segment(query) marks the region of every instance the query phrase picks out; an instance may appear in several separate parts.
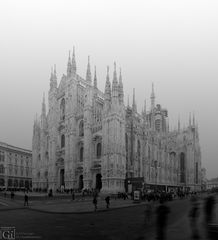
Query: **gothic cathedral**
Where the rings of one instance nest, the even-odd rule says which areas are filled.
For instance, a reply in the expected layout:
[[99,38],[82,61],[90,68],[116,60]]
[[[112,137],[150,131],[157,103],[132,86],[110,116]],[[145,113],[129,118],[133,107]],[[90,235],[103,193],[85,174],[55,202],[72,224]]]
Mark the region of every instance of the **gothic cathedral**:
[[97,88],[96,68],[92,81],[89,58],[87,67],[86,78],[80,77],[77,73],[74,49],[73,54],[69,57],[67,67],[67,75],[63,74],[59,84],[57,82],[56,69],[52,70],[50,80],[50,87],[48,95],[48,111],[46,111],[45,96],[43,96],[42,109],[40,120],[36,117],[34,122],[32,143],[33,165],[33,189],[38,191],[51,189],[56,190],[62,186],[66,189],[97,189],[104,193],[114,193],[127,191],[130,184],[148,188],[157,187],[166,189],[171,188],[178,188],[193,190],[200,190],[201,184],[201,152],[199,143],[198,128],[194,118],[189,120],[189,125],[182,129],[178,120],[178,129],[169,131],[168,112],[159,104],[155,105],[154,87],[152,85],[151,102],[150,110],[146,110],[146,102],[142,113],[138,113],[135,98],[135,92],[133,92],[133,104],[124,106],[124,96],[121,70],[118,75],[115,62],[112,81],[110,81],[109,67],[107,67],[105,89],[104,93]]

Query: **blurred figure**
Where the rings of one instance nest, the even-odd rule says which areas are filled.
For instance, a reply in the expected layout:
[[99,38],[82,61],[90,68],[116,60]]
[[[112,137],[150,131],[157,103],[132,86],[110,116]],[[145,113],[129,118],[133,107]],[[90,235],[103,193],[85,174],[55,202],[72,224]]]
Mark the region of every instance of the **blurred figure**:
[[14,200],[15,195],[13,190],[12,192],[11,190],[11,199]]
[[50,189],[48,195],[48,197],[53,197],[53,193],[52,189]]
[[192,239],[199,239],[199,235],[197,225],[197,221],[199,217],[199,204],[196,197],[194,196],[192,196],[191,200],[192,204],[191,209],[189,213],[190,222],[192,237],[191,235]]
[[27,192],[25,192],[24,199],[24,206],[28,206],[29,205],[28,202],[28,197]]
[[145,206],[145,212],[144,210],[145,218],[145,224],[148,225],[151,220],[152,214],[152,206],[150,202],[147,202]]
[[95,213],[97,210],[97,196],[94,196],[93,200],[94,208]]
[[213,195],[208,196],[205,200],[204,207],[204,213],[205,219],[206,231],[209,238],[210,235],[210,231],[209,226],[213,221],[214,216],[214,212],[215,200]]
[[166,238],[166,230],[168,215],[170,212],[170,211],[169,207],[164,204],[164,199],[162,198],[160,198],[160,205],[158,206],[156,210],[157,218],[156,226],[157,228],[157,234],[156,239],[159,240],[165,240]]
[[75,200],[75,195],[74,190],[71,191],[72,201]]
[[108,210],[110,203],[110,196],[107,196],[105,199],[106,203],[106,207]]

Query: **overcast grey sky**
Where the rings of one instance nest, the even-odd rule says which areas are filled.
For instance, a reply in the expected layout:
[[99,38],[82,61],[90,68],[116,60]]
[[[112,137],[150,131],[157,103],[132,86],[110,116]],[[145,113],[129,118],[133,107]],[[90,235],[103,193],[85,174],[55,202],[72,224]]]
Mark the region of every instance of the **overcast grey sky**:
[[16,1],[6,0],[8,1],[0,1],[0,73],[1,90],[0,99],[0,141],[26,148],[31,148],[33,119],[36,112],[40,113],[43,91],[48,94],[51,65],[56,64],[57,68],[58,80],[66,70],[68,53],[75,45],[78,74],[85,77],[87,62],[87,56],[90,55],[92,68],[96,65],[97,69],[98,86],[102,90],[104,89],[106,70],[106,65],[113,67],[113,62],[117,61],[117,66],[122,68],[125,96],[126,102],[128,94],[132,100],[132,88],[135,88],[136,94],[137,107],[140,112],[145,98],[150,105],[151,82],[154,82],[157,103],[168,109],[171,127],[177,126],[177,119],[180,114],[181,125],[187,125],[190,112],[194,112],[199,126],[202,151],[202,165],[206,167],[209,178],[218,176],[218,143],[217,139],[218,127],[217,87],[218,73],[218,1],[167,0],[153,1],[90,0],[66,1],[45,0],[41,1],[22,0]]

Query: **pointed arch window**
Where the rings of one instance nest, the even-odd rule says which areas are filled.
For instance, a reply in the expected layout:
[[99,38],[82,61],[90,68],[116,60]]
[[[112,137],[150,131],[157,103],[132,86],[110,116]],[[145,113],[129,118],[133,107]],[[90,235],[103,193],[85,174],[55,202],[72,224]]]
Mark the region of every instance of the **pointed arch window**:
[[151,157],[150,146],[148,146],[148,159],[150,160]]
[[84,136],[84,123],[82,119],[79,124],[79,136]]
[[101,154],[102,148],[101,143],[98,143],[97,145],[96,152],[97,158],[101,158]]
[[64,148],[65,146],[65,137],[64,133],[61,137],[61,148]]
[[80,162],[84,161],[83,160],[83,156],[84,148],[82,146],[80,149]]
[[126,145],[126,152],[128,152],[128,136],[126,132],[125,137],[125,139],[126,143],[125,141]]
[[66,99],[62,98],[60,106],[60,118],[61,120],[65,120],[65,100]]
[[141,149],[140,141],[138,139],[137,146],[137,154],[139,159],[140,159],[140,155]]

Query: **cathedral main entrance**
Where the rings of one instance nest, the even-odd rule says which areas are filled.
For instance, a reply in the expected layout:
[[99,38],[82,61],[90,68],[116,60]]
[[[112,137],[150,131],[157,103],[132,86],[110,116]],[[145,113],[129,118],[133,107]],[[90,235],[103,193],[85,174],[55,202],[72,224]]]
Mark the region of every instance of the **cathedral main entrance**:
[[64,169],[60,169],[60,187],[65,185],[64,180]]
[[79,190],[82,190],[84,185],[83,182],[83,175],[80,175],[79,178]]
[[101,178],[102,180],[102,176],[99,172],[97,175],[96,173],[96,189],[100,191],[102,187],[102,182]]

